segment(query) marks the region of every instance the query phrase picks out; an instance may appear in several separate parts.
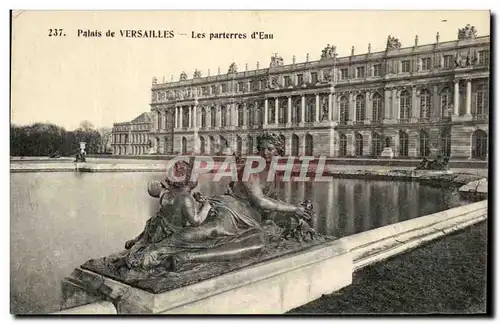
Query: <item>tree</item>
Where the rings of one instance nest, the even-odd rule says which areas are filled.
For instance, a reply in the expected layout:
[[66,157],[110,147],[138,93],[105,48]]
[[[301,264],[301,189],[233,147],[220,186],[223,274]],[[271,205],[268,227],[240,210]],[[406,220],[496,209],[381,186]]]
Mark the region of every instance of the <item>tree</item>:
[[85,131],[85,132],[89,132],[93,130],[94,130],[94,126],[90,121],[86,120],[85,120],[80,123],[79,129]]
[[98,131],[101,137],[100,148],[99,152],[107,152],[108,147],[111,143],[111,135],[112,131],[111,128],[107,127],[102,127],[98,129]]

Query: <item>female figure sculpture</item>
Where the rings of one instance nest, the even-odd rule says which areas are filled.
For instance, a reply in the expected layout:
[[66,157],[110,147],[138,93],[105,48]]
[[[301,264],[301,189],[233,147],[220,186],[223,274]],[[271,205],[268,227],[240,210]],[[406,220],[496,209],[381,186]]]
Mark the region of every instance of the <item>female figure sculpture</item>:
[[167,179],[160,189],[151,189],[149,194],[160,198],[161,207],[159,213],[147,222],[144,232],[135,239],[127,242],[125,247],[129,250],[125,262],[129,268],[138,267],[146,270],[159,266],[175,270],[185,263],[232,261],[254,256],[261,251],[265,244],[262,222],[271,214],[281,214],[301,219],[310,219],[311,208],[303,205],[297,206],[269,197],[269,189],[266,185],[271,159],[283,152],[284,147],[279,136],[272,134],[264,134],[258,138],[258,147],[260,154],[266,161],[266,167],[261,173],[250,176],[248,180],[241,178],[243,168],[239,168],[239,176],[238,181],[231,182],[229,191],[225,194],[207,199],[199,193],[191,193],[197,184],[191,182],[191,165],[183,161],[176,162],[175,171],[186,179],[178,182]]

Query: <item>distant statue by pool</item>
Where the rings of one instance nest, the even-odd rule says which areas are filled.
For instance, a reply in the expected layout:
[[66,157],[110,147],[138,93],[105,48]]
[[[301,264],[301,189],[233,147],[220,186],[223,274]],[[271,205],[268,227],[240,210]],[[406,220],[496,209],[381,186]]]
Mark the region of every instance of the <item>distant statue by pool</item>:
[[444,171],[449,170],[448,164],[449,162],[449,158],[439,154],[435,160],[431,160],[424,157],[424,158],[415,169],[416,170],[427,170],[440,171]]
[[75,161],[73,162],[86,162],[86,158],[85,155],[86,155],[84,151],[82,152],[79,150],[76,154]]
[[85,153],[86,142],[80,142],[80,148],[77,153],[76,156],[76,158],[74,162],[86,162],[86,151]]
[[[185,161],[177,161],[173,170],[175,176],[184,178],[178,182],[168,179],[162,182],[153,181],[149,184],[148,191],[151,196],[159,198],[160,206],[158,213],[147,222],[143,232],[137,237],[126,242],[125,247],[128,251],[123,260],[125,265],[130,269],[150,270],[160,266],[174,272],[187,263],[218,262],[228,262],[251,258],[262,252],[266,246],[266,229],[281,230],[283,239],[300,240],[312,240],[319,238],[310,224],[314,211],[311,201],[296,205],[276,199],[272,189],[274,182],[265,181],[268,175],[270,162],[273,157],[281,154],[284,146],[278,135],[265,133],[258,138],[258,150],[267,163],[266,168],[258,174],[251,175],[247,181],[242,181],[243,168],[238,168],[238,181],[231,182],[225,194],[213,197],[206,197],[194,190],[198,184],[191,181],[192,164]],[[281,222],[285,229],[276,224]]]

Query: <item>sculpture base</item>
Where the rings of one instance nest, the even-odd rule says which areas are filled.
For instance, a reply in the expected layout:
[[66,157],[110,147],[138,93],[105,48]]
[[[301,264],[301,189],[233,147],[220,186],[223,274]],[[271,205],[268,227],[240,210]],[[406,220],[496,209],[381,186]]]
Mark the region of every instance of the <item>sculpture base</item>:
[[[340,240],[326,242],[294,253],[287,253],[277,257],[194,283],[158,293],[152,293],[150,289],[142,289],[86,269],[78,268],[63,283],[63,309],[98,300],[110,300],[115,306],[119,314],[276,314],[283,313],[347,286],[351,284],[353,268],[352,258]],[[170,278],[160,277],[150,282],[151,287],[162,286],[162,282],[176,280],[174,275]]]
[[393,158],[394,156],[394,152],[393,152],[391,147],[385,147],[381,153],[380,156],[384,158]]

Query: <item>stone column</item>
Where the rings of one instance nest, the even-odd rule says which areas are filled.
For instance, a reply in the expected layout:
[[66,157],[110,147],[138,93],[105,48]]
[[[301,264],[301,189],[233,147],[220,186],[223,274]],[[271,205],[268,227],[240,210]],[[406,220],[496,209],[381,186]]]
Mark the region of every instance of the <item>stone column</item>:
[[454,110],[453,112],[455,116],[459,116],[459,80],[454,80],[454,95],[453,104]]
[[315,116],[315,121],[317,124],[320,120],[320,108],[321,110],[320,103],[320,99],[319,94],[316,94],[316,100],[315,105],[316,103]]
[[400,118],[399,113],[397,95],[397,89],[393,88],[392,91],[392,115],[393,119],[397,119],[396,120]]
[[331,120],[337,121],[337,118],[338,114],[336,110],[336,96],[334,93],[330,93],[328,99],[328,121],[333,121]]
[[192,106],[188,106],[188,116],[189,120],[188,123],[188,128],[192,128],[192,108],[193,108]]
[[179,107],[179,128],[182,128],[183,126],[183,107]]
[[331,95],[330,108],[329,115],[330,113],[330,121],[332,121],[333,120],[338,122],[339,120],[340,113],[339,112],[339,106],[336,93],[332,93]]
[[175,118],[174,116],[175,122],[175,129],[179,128],[178,121],[179,116],[178,111],[178,107],[173,108],[175,109]]
[[430,118],[436,119],[437,118],[441,115],[440,111],[441,109],[440,100],[438,90],[438,86],[434,84],[433,89],[432,102],[430,114]]
[[266,125],[268,124],[268,100],[266,97],[264,104],[265,102],[264,111],[264,120],[263,124]]
[[205,115],[205,122],[206,128],[210,128],[211,126],[211,111],[210,107],[204,107],[205,109],[206,114]]
[[471,101],[472,97],[471,90],[471,81],[472,80],[468,79],[466,81],[466,115],[469,116],[471,115]]
[[305,121],[305,111],[306,107],[305,102],[305,97],[303,94],[301,97],[301,121],[299,122],[304,123]]
[[390,91],[389,89],[385,89],[384,94],[384,118],[387,119],[391,119],[391,108]]
[[157,115],[157,111],[154,111],[153,120],[153,125],[152,129],[155,130],[157,129],[157,120],[158,116]]
[[348,105],[349,119],[347,120],[356,121],[355,107],[354,102],[354,95],[351,91],[349,94],[348,101]]
[[193,125],[192,127],[196,129],[197,129],[199,125],[198,123],[197,116],[198,116],[197,112],[198,106],[196,105],[192,107],[193,109]]
[[292,100],[290,95],[288,98],[288,108],[287,123],[290,124],[291,124],[292,118]]
[[274,122],[277,126],[278,122],[279,108],[279,98],[275,98],[274,117]]

